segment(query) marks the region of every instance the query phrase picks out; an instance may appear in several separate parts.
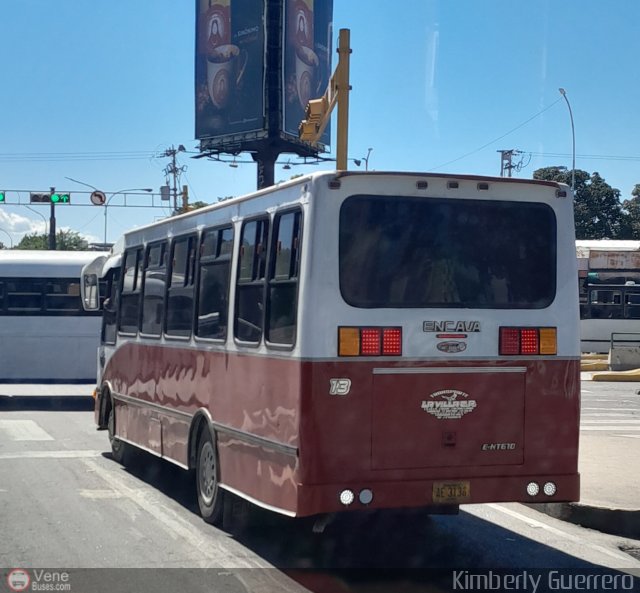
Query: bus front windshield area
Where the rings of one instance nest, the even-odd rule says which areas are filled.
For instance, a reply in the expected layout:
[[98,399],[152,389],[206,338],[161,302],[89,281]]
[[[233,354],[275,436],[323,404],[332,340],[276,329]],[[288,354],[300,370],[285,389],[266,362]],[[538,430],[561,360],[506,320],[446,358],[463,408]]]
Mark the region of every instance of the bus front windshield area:
[[344,300],[356,308],[426,308],[430,307],[539,309],[547,307],[554,300],[556,288],[556,219],[553,210],[546,204],[527,202],[357,195],[346,199],[340,210],[339,255],[340,288]]

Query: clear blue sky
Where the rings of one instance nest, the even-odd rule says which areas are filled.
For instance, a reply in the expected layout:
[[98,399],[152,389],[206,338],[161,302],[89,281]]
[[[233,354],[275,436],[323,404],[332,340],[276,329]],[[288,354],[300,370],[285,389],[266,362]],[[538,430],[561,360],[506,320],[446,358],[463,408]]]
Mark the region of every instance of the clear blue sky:
[[[571,129],[568,109],[557,88],[565,87],[575,118],[577,168],[598,172],[627,199],[640,177],[640,70],[637,64],[637,27],[640,20],[640,1],[624,0],[608,3],[598,0],[532,0],[516,3],[511,0],[334,0],[334,44],[340,28],[350,28],[352,49],[349,157],[362,159],[372,147],[369,164],[371,169],[425,171],[498,175],[500,171],[499,149],[520,149],[523,168],[514,175],[529,179],[536,168],[554,165],[571,166]],[[0,190],[89,190],[64,178],[71,177],[111,193],[126,188],[160,188],[168,159],[153,157],[179,143],[195,153],[193,97],[195,2],[191,0],[2,0],[3,50],[0,55]],[[243,194],[255,189],[256,173],[248,155],[241,155],[239,168],[181,155],[179,163],[188,167],[180,182],[189,186],[191,199],[212,202],[222,196]],[[28,201],[28,194],[8,193],[8,204],[0,207],[0,241],[17,243],[24,232],[43,230],[49,207],[10,204]],[[98,242],[104,237],[103,207],[57,207],[58,228],[71,228]],[[108,239],[112,241],[129,228],[168,214],[168,209],[119,208],[122,196],[115,196],[108,210]],[[276,180],[330,165],[276,170]],[[72,195],[73,202],[88,204],[88,194]]]

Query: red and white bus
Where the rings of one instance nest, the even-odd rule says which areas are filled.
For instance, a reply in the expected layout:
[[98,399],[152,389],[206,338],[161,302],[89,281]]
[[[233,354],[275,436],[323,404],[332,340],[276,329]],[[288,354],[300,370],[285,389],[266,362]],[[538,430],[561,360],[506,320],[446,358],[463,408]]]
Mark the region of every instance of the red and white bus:
[[578,450],[580,401],[578,288],[572,199],[567,186],[552,182],[470,176],[373,172],[326,172],[308,176],[127,232],[93,273],[109,285],[104,317],[95,408],[98,427],[108,429],[115,459],[121,459],[126,447],[135,446],[195,472],[200,511],[208,522],[219,522],[228,492],[288,516],[308,516],[347,510],[410,507],[456,508],[460,503],[576,501],[579,497]]

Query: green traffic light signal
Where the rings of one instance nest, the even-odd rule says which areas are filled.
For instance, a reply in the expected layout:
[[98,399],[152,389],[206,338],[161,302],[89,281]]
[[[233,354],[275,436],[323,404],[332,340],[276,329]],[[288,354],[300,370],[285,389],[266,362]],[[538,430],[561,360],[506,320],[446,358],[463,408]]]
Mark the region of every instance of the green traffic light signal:
[[0,191],[0,203],[5,203],[6,199],[6,195],[4,191]]
[[53,193],[52,195],[51,193],[50,201],[53,203],[69,203],[70,201],[70,194],[68,193]]

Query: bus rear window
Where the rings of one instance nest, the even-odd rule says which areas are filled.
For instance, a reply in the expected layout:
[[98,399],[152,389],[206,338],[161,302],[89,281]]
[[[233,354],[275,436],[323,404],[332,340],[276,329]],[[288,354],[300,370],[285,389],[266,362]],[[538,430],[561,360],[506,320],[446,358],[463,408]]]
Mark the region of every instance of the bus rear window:
[[420,308],[424,307],[541,309],[548,306],[554,299],[556,287],[556,221],[554,211],[545,204],[528,202],[375,196],[358,195],[346,199],[340,210],[339,263],[340,287],[343,298],[350,305],[362,308]]

